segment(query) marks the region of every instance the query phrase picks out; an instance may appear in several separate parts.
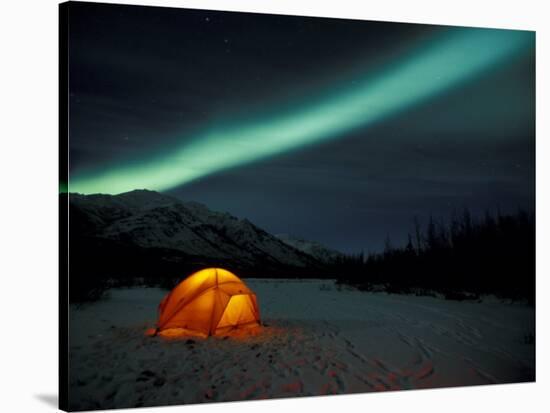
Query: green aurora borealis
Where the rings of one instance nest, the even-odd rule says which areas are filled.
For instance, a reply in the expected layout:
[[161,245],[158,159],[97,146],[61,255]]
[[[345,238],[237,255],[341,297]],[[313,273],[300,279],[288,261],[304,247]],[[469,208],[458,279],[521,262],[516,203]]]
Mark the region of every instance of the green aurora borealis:
[[185,136],[181,144],[167,148],[164,153],[147,156],[113,165],[71,174],[69,184],[70,192],[115,194],[140,188],[162,191],[223,171],[327,140],[345,137],[348,132],[388,119],[437,95],[459,86],[473,77],[534,47],[534,33],[529,32],[489,29],[452,28],[405,53],[383,69],[364,73],[361,80],[352,85],[339,83],[327,88],[316,98],[297,103],[291,102],[287,105],[244,120],[208,124],[190,136]]

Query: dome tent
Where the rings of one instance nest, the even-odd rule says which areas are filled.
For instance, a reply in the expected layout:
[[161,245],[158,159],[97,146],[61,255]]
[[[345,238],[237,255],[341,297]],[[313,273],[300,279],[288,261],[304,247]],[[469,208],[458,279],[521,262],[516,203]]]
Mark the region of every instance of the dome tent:
[[206,336],[215,335],[223,335],[236,329],[258,326],[260,318],[256,295],[235,274],[220,268],[208,268],[194,273],[178,284],[161,302],[159,306],[159,316],[156,333],[163,335],[186,334]]

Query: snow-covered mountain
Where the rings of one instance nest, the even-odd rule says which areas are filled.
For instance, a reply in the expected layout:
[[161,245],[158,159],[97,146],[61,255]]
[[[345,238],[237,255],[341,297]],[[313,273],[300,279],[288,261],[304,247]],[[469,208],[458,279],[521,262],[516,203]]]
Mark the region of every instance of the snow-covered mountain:
[[316,256],[281,240],[256,226],[246,219],[239,219],[227,213],[216,212],[197,202],[184,202],[174,197],[147,190],[136,190],[118,195],[85,195],[70,193],[69,198],[71,225],[71,233],[81,236],[114,241],[120,244],[148,248],[175,250],[192,257],[205,257],[208,261],[236,263],[244,267],[256,267],[260,265],[285,266],[299,268],[314,267],[320,264]]
[[303,252],[313,257],[319,261],[325,263],[331,263],[344,256],[340,252],[326,247],[321,244],[314,241],[305,240],[300,238],[293,237],[287,234],[278,234],[275,236],[286,244]]

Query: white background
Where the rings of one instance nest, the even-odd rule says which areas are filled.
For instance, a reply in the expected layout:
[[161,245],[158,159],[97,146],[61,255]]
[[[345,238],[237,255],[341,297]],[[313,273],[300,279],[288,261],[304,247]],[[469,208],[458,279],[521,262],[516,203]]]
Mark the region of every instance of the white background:
[[[57,247],[58,136],[57,121],[58,54],[57,45],[58,18],[57,1],[48,0],[22,1],[1,1],[0,24],[0,103],[0,172],[0,316],[0,410],[10,412],[36,412],[56,410],[57,384],[57,318],[58,314]],[[442,390],[431,390],[249,402],[228,403],[146,409],[140,411],[232,412],[312,410],[326,412],[347,409],[353,411],[381,411],[407,410],[427,412],[498,411],[509,412],[548,410],[550,394],[548,362],[548,304],[545,297],[548,292],[548,219],[549,203],[547,186],[549,174],[548,127],[549,29],[550,14],[545,10],[545,1],[485,1],[479,0],[431,1],[417,0],[401,1],[387,0],[374,2],[345,0],[326,2],[319,0],[214,0],[188,1],[117,1],[123,3],[289,14],[524,29],[537,30],[537,359],[537,384],[500,385]]]

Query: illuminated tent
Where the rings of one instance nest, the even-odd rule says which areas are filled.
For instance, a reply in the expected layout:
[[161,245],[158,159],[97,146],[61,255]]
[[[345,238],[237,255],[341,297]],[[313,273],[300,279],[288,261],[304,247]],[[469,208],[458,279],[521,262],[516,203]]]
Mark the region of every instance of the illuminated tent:
[[237,329],[258,326],[260,318],[256,295],[235,274],[220,268],[208,268],[192,274],[176,286],[161,302],[159,306],[159,316],[156,332],[163,335],[182,334],[186,333],[205,336],[214,335],[222,335]]

